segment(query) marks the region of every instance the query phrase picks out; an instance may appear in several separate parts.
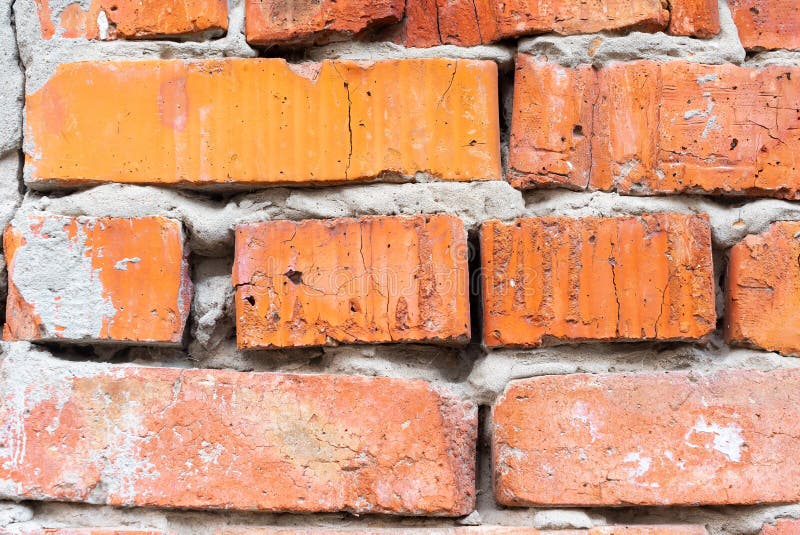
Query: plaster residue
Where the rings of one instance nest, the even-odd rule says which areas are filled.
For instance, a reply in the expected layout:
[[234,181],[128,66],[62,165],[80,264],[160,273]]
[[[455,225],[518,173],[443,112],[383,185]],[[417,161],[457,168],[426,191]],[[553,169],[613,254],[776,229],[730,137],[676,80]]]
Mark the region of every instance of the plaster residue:
[[[14,254],[11,279],[25,302],[29,304],[40,321],[40,338],[56,337],[69,339],[98,338],[104,323],[112,319],[116,312],[111,300],[105,296],[98,269],[92,267],[91,247],[87,246],[86,222],[76,225],[75,235],[71,237],[63,219],[55,218],[33,219],[23,218],[14,222],[14,228],[21,233],[24,241]],[[33,229],[32,224],[41,224],[41,229]]]
[[742,428],[734,424],[724,426],[714,423],[707,423],[702,415],[696,423],[687,433],[685,437],[686,445],[692,448],[696,448],[700,446],[692,442],[692,435],[698,433],[710,433],[714,435],[713,440],[713,449],[723,454],[731,461],[737,463],[741,461],[741,454],[744,441],[741,435]]

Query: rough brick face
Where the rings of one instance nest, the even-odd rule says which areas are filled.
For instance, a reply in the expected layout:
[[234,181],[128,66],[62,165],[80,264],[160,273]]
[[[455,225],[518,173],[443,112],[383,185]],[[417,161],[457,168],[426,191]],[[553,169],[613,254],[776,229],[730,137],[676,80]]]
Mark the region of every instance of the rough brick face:
[[785,483],[800,478],[800,462],[794,453],[800,445],[800,392],[797,388],[800,370],[764,372],[751,370],[727,371],[705,376],[688,373],[546,376],[511,383],[494,407],[493,450],[496,498],[505,505],[576,505],[581,506],[735,504],[798,501],[800,488]]
[[34,215],[14,221],[4,234],[4,247],[9,273],[9,292],[4,338],[8,340],[43,340],[104,341],[175,344],[180,343],[191,303],[192,291],[181,223],[163,217],[123,218],[99,218]]
[[110,40],[119,39],[148,39],[199,34],[205,32],[222,32],[227,29],[228,16],[227,12],[228,4],[227,0],[194,0],[188,1],[160,0],[96,0],[86,7],[82,7],[82,2],[67,3],[62,0],[35,0],[42,32],[45,38],[60,37]]
[[31,183],[83,184],[94,182],[120,182],[199,185],[222,184],[247,185],[337,183],[400,175],[407,178],[423,171],[443,180],[501,179],[496,65],[492,62],[441,59],[385,61],[368,63],[341,61],[291,67],[282,59],[230,59],[201,61],[152,61],[62,64],[43,88],[28,96],[26,105],[28,142],[27,169]]
[[569,0],[558,0],[546,3],[521,0],[498,2],[490,0],[407,0],[406,13],[403,41],[407,46],[428,47],[443,44],[470,46],[528,34],[554,32],[562,34],[571,34],[630,29],[655,31],[666,28],[670,14],[662,5],[661,0],[593,0],[589,2],[576,2]]
[[4,496],[15,499],[74,501],[115,505],[304,512],[346,511],[417,515],[463,515],[472,511],[474,499],[474,462],[477,419],[473,406],[423,381],[347,376],[269,374],[161,368],[143,368],[75,363],[33,362],[8,356],[0,366],[2,382],[0,475]]
[[800,355],[800,265],[797,260],[800,256],[800,222],[779,222],[774,224],[762,235],[751,235],[731,249],[728,268],[727,287],[726,335],[729,343],[754,347],[796,356]]
[[708,38],[720,33],[720,24],[718,4],[717,0],[670,0],[670,18],[668,32],[673,35],[681,35]]
[[511,138],[509,180],[516,187],[554,187],[614,191],[629,194],[649,194],[691,192],[800,198],[800,71],[787,67],[768,67],[761,70],[728,65],[712,66],[681,62],[659,63],[647,61],[616,63],[597,71],[588,65],[570,69],[520,54],[518,59]]
[[787,519],[785,520],[780,520],[774,524],[764,526],[761,532],[761,535],[797,535],[800,531],[800,521]]
[[507,527],[493,526],[442,528],[352,529],[348,530],[319,528],[315,529],[257,528],[235,528],[219,530],[215,535],[336,535],[340,534],[363,535],[522,535],[706,535],[706,530],[702,526],[680,525],[670,526],[618,526],[598,527],[586,530],[572,530],[542,531],[529,527]]
[[21,535],[168,535],[160,531],[149,531],[117,529],[64,528],[46,528],[35,530],[21,532]]
[[800,5],[794,0],[731,0],[729,4],[742,44],[748,50],[774,49],[800,49]]
[[481,232],[484,308],[484,334],[486,346],[535,347],[550,343],[586,340],[697,339],[712,332],[716,323],[710,229],[707,217],[676,214],[654,214],[635,217],[574,219],[563,217],[527,218],[508,225],[495,220],[484,223]]
[[405,5],[404,0],[324,0],[320,1],[308,0],[295,1],[277,0],[246,0],[246,30],[247,40],[251,43],[259,45],[320,44],[332,39],[336,39],[359,33],[371,27],[399,21],[403,16]]
[[233,282],[236,286],[237,334],[240,348],[267,348],[352,343],[413,342],[467,343],[470,334],[469,297],[466,232],[460,219],[448,215],[406,217],[372,217],[360,219],[308,220],[302,222],[278,221],[240,225],[236,231],[236,253]]

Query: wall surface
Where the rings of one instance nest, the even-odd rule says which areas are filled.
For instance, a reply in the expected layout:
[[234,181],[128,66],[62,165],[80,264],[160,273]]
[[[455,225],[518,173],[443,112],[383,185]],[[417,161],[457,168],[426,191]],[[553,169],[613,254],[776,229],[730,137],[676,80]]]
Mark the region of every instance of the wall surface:
[[800,534],[800,5],[793,0],[505,0],[136,0],[0,0],[0,225],[4,230],[0,270],[0,534],[138,534],[423,533],[442,534]]

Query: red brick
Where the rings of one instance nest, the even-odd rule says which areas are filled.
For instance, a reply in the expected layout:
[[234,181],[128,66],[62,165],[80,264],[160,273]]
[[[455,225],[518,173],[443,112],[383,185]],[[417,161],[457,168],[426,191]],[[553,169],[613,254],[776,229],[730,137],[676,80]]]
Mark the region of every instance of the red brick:
[[800,449],[800,369],[765,372],[750,370],[725,371],[703,376],[688,372],[605,375],[547,376],[512,382],[493,408],[493,452],[496,498],[501,504],[514,506],[563,505],[577,506],[743,504],[799,501],[800,487],[786,483],[800,479],[800,460],[795,453]]
[[321,44],[331,40],[336,40],[357,34],[369,28],[399,21],[404,16],[405,0],[304,0],[296,1],[276,0],[246,0],[246,34],[248,42],[259,45]]
[[800,521],[796,520],[787,519],[781,520],[772,525],[765,525],[761,532],[761,535],[795,535],[800,534]]
[[691,36],[703,38],[709,38],[720,33],[720,22],[718,4],[717,0],[670,0],[670,19],[668,33],[674,35]]
[[731,249],[728,263],[727,292],[726,334],[728,343],[776,351],[788,355],[800,356],[800,265],[797,260],[800,256],[800,222],[780,222],[772,225],[764,234],[750,235]]
[[449,215],[404,217],[370,217],[359,219],[276,221],[243,225],[236,228],[236,248],[233,281],[236,287],[237,336],[240,348],[269,348],[349,343],[411,342],[466,343],[470,334],[469,291],[466,232],[460,219]]
[[291,66],[281,59],[234,59],[195,61],[88,62],[59,65],[55,75],[40,89],[26,97],[27,170],[30,183],[70,185],[105,182],[206,185],[324,184],[385,178],[410,181],[420,171],[442,180],[472,180],[501,179],[497,71],[494,61],[436,59],[376,61],[372,62],[330,61]]
[[469,46],[532,34],[552,32],[564,35],[605,31],[628,30],[657,31],[666,28],[669,21],[669,13],[662,5],[661,0],[597,0],[590,2],[575,2],[571,0],[558,0],[546,3],[523,0],[511,0],[503,2],[487,0],[407,0],[405,22],[399,39],[409,47],[428,47],[443,44]]
[[716,322],[710,228],[707,217],[676,214],[653,214],[618,218],[584,218],[550,217],[521,219],[509,225],[495,220],[484,223],[481,230],[485,342],[487,346],[537,347],[551,343],[590,340],[689,340],[703,337],[714,330]]
[[49,39],[53,37],[100,39],[106,40],[125,39],[142,39],[199,34],[206,32],[222,33],[228,28],[227,0],[196,0],[186,1],[164,0],[94,0],[85,9],[80,1],[71,3],[55,14],[50,6],[51,0],[35,0],[36,7],[43,37]]
[[729,4],[742,44],[747,50],[800,49],[800,5],[794,0],[731,0]]
[[101,504],[177,508],[307,512],[348,511],[362,513],[459,516],[473,511],[474,476],[477,417],[473,404],[456,399],[445,387],[435,387],[423,381],[349,376],[242,373],[230,371],[135,367],[31,360],[29,353],[7,357],[0,366],[3,396],[0,412],[4,425],[0,432],[0,481],[6,498],[82,502]]
[[192,289],[181,224],[177,221],[161,217],[125,218],[101,218],[37,215],[15,221],[5,232],[4,247],[9,274],[9,290],[4,338],[8,340],[61,341],[104,341],[173,344],[180,344],[191,303]]
[[570,69],[522,55],[518,55],[511,140],[509,181],[516,187],[565,187],[575,189],[615,191],[627,194],[687,193],[709,193],[770,196],[800,200],[800,69],[781,67],[754,69],[729,65],[709,66],[680,61],[664,63],[646,61],[615,63],[598,71],[587,65]]

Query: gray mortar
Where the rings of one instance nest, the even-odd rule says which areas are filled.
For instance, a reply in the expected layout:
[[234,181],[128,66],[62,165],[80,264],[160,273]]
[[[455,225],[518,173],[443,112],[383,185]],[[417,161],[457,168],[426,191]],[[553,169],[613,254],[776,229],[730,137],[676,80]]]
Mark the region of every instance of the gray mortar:
[[11,21],[11,0],[0,0],[0,82],[0,136],[0,156],[4,156],[7,152],[15,151],[19,148],[22,136],[22,110],[23,74],[19,64],[16,40]]
[[670,36],[662,32],[652,33],[632,32],[626,35],[619,35],[604,33],[563,37],[552,34],[518,41],[518,51],[538,56],[546,56],[550,61],[571,67],[581,64],[592,64],[599,67],[614,61],[650,60],[662,62],[666,61],[683,60],[706,64],[741,63],[745,60],[745,51],[741,44],[726,0],[719,0],[721,32],[713,38],[703,40],[684,37]]

